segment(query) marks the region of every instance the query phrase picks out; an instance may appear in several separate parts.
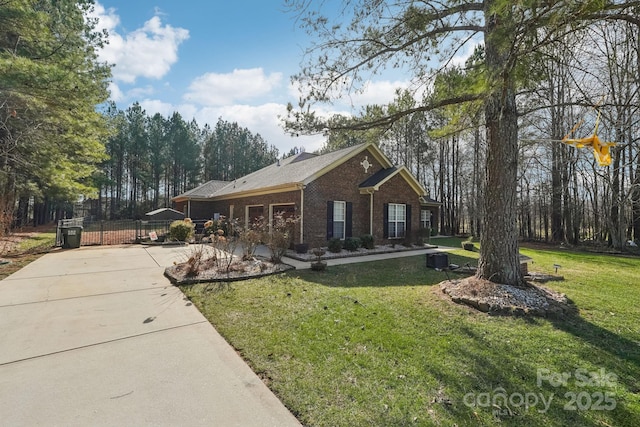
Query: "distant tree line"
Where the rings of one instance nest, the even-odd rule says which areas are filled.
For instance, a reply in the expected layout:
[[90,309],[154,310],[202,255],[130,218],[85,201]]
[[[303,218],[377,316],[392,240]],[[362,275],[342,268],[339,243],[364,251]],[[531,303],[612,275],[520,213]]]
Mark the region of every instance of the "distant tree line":
[[70,204],[82,194],[95,195],[93,176],[99,163],[106,158],[103,142],[107,134],[106,122],[95,106],[105,102],[108,96],[107,83],[111,75],[109,66],[98,61],[96,52],[104,43],[105,35],[95,29],[95,20],[87,18],[87,12],[94,6],[91,0],[7,0],[0,3],[0,234],[13,227],[24,225],[32,220],[41,223],[69,214]]
[[145,212],[161,207],[170,207],[171,198],[210,180],[230,181],[273,163],[278,157],[278,148],[269,144],[258,134],[254,134],[247,128],[219,119],[212,129],[207,123],[201,127],[194,119],[186,122],[177,111],[167,118],[158,113],[150,117],[137,102],[124,111],[118,109],[114,104],[110,104],[105,114],[110,127],[111,135],[106,142],[106,150],[109,157],[104,162],[96,182],[99,196],[93,204],[91,215],[100,219],[143,218]]
[[[563,43],[541,48],[537,60],[528,64],[528,74],[520,84],[517,100],[519,106],[517,216],[519,239],[572,244],[591,242],[623,249],[629,240],[640,241],[640,80],[640,42],[636,26],[625,22],[600,22],[565,36]],[[406,165],[427,189],[431,197],[442,203],[440,223],[442,233],[481,235],[482,226],[487,144],[482,105],[479,101],[406,114],[390,123],[382,121],[400,111],[409,111],[421,103],[434,104],[440,99],[453,98],[473,86],[477,74],[483,73],[484,51],[482,44],[463,66],[448,68],[437,76],[432,88],[422,95],[403,90],[387,105],[368,105],[355,117],[336,115],[329,120],[330,131],[323,151],[329,151],[367,141],[377,143],[393,163]],[[599,115],[598,135],[602,141],[614,141],[618,144],[611,149],[612,163],[605,167],[599,166],[590,147],[580,149],[561,143],[562,139],[574,128],[573,138],[592,136]],[[383,125],[374,128],[358,129],[358,123],[378,121]],[[590,64],[586,69],[574,64]]]

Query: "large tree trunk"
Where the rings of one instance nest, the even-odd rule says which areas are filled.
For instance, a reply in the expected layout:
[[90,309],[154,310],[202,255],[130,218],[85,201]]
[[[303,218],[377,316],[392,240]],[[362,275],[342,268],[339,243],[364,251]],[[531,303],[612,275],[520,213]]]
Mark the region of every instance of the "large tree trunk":
[[494,1],[485,1],[486,26],[485,41],[487,71],[492,89],[485,102],[485,111],[487,138],[486,180],[483,230],[480,241],[480,257],[477,273],[477,277],[498,283],[519,285],[524,281],[520,267],[517,233],[517,169],[518,151],[517,130],[518,126],[514,79],[509,62],[509,39],[514,35],[509,29],[510,18],[506,16],[496,17],[492,14]]

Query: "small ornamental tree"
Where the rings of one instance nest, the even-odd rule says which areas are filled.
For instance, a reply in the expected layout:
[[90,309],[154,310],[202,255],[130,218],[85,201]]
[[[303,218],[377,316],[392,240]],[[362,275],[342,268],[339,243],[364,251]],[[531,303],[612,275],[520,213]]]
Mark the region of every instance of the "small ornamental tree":
[[257,222],[255,222],[244,227],[238,232],[240,242],[242,243],[243,255],[243,260],[249,260],[253,259],[258,245],[262,242],[262,233],[264,218],[262,218]]
[[238,220],[230,219],[222,215],[217,220],[212,221],[212,224],[206,223],[210,226],[207,228],[211,244],[216,249],[216,263],[218,268],[223,270],[228,273],[234,261],[234,254],[240,241],[235,234],[239,227]]
[[232,221],[229,221],[224,215],[220,215],[218,219],[207,220],[209,221],[205,222],[203,233],[206,236],[210,236],[217,233],[219,234],[219,230],[223,230],[223,235],[230,235],[230,230],[233,226]]
[[300,220],[299,216],[292,216],[288,215],[284,212],[275,212],[270,226],[263,221],[262,234],[262,240],[269,250],[271,255],[271,261],[275,263],[281,263],[286,251],[291,245],[293,241],[295,226]]

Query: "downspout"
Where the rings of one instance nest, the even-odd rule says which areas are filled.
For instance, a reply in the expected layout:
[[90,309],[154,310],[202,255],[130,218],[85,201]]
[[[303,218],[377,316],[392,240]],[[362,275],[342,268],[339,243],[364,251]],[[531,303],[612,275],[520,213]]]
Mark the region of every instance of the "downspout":
[[187,204],[187,217],[190,218],[191,218],[191,199],[188,199]]
[[306,187],[303,183],[299,185],[300,191],[300,244],[304,243],[304,191]]
[[369,190],[370,198],[370,227],[369,234],[373,236],[373,229],[374,209],[374,194],[375,190],[371,189],[373,190]]

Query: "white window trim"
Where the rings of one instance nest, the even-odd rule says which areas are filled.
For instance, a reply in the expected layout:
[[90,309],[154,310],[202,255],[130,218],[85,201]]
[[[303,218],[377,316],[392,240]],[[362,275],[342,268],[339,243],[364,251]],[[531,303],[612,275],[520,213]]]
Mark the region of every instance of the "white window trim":
[[[346,236],[346,211],[347,207],[346,205],[346,201],[334,201],[333,204],[333,233],[335,238],[335,233],[336,223],[342,223],[342,236],[339,240],[345,240]],[[343,218],[340,220],[336,220],[336,206],[339,204],[342,208]]]
[[[426,209],[421,209],[420,219],[420,223],[422,228],[429,229],[431,226],[431,222],[430,218],[431,214],[431,211]],[[423,217],[424,214],[424,219]]]
[[[388,218],[387,226],[388,228],[388,239],[404,239],[406,236],[406,220],[407,204],[392,203],[388,203],[388,210],[387,214]],[[396,224],[395,230],[395,234],[397,234],[398,228],[397,224],[401,223],[404,224],[404,236],[392,236],[392,234],[389,226],[392,222]],[[397,220],[397,206],[404,206],[404,218],[401,220]],[[391,210],[392,206],[396,211],[395,220],[391,220]]]

